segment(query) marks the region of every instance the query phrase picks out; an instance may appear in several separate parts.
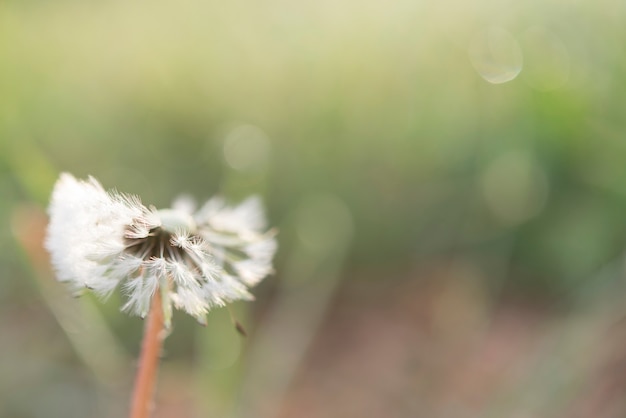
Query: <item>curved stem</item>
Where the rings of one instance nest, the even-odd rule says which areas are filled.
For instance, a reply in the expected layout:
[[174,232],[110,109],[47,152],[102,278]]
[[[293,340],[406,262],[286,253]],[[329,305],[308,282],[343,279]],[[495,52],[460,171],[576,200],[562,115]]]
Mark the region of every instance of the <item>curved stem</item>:
[[134,389],[131,404],[130,418],[148,418],[150,414],[156,379],[158,369],[159,357],[164,337],[164,322],[160,291],[157,289],[154,294],[145,327],[138,367],[135,379]]

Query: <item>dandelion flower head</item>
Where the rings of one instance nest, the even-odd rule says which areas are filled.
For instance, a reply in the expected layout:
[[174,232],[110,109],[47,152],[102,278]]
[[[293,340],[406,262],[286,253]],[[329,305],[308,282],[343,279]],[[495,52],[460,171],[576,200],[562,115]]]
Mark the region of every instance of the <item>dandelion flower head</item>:
[[55,185],[48,210],[50,218],[45,244],[51,255],[51,260],[59,281],[67,283],[77,295],[88,289],[105,299],[119,286],[127,297],[123,310],[143,317],[147,315],[154,292],[160,291],[166,323],[170,322],[172,307],[183,310],[203,322],[206,313],[212,308],[236,300],[249,300],[253,298],[248,290],[273,271],[272,259],[277,247],[274,231],[266,231],[266,223],[261,202],[257,197],[250,197],[237,206],[229,206],[223,198],[215,196],[194,213],[193,204],[189,199],[180,199],[174,203],[173,208],[160,210],[144,206],[138,197],[104,189],[96,179],[79,180],[64,172]]

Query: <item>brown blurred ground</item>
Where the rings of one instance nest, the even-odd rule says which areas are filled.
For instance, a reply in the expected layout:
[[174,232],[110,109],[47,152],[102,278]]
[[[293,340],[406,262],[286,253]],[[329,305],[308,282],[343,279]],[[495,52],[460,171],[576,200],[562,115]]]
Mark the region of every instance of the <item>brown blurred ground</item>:
[[445,265],[414,273],[423,280],[410,280],[394,285],[376,283],[347,286],[341,292],[293,385],[282,408],[281,417],[499,417],[623,417],[626,413],[626,321],[614,322],[608,318],[573,316],[531,299],[506,300],[490,308],[486,307],[484,289],[467,277],[469,271]]

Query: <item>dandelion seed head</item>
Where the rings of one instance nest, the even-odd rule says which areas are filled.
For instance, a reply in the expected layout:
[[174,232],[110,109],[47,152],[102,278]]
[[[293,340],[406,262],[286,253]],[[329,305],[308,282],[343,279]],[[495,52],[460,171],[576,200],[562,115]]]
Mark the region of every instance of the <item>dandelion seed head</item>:
[[[229,206],[222,197],[212,198],[193,215],[190,204],[182,205],[180,199],[173,209],[158,210],[145,207],[137,196],[107,191],[92,176],[85,180],[78,180],[71,175],[63,173],[54,188],[49,209],[50,220],[45,245],[49,252],[58,280],[67,283],[75,293],[87,288],[102,297],[107,297],[118,287],[127,296],[122,310],[144,317],[147,313],[155,291],[164,292],[163,303],[171,304],[200,320],[212,308],[238,299],[249,300],[253,298],[248,289],[273,271],[272,259],[277,247],[273,233],[264,233],[266,223],[260,199],[253,197],[234,207]],[[171,306],[163,306],[164,313],[171,312]]]

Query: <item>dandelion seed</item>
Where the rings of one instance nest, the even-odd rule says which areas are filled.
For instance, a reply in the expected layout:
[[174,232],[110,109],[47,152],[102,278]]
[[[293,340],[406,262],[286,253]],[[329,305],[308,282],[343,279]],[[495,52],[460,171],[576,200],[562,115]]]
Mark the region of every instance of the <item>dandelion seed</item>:
[[155,292],[160,292],[166,327],[170,324],[172,307],[183,310],[203,323],[205,314],[212,308],[239,299],[249,300],[254,299],[248,290],[273,271],[272,259],[277,247],[273,231],[266,232],[266,223],[260,199],[253,197],[234,207],[228,206],[223,198],[217,197],[210,199],[196,214],[192,213],[194,205],[186,197],[184,202],[175,202],[172,209],[158,210],[144,206],[138,197],[106,190],[92,177],[82,181],[64,172],[54,187],[49,208],[50,221],[45,244],[48,250],[59,281],[67,283],[74,292],[81,293],[87,289],[106,299],[119,286],[127,297],[123,310],[135,315],[146,317]]

